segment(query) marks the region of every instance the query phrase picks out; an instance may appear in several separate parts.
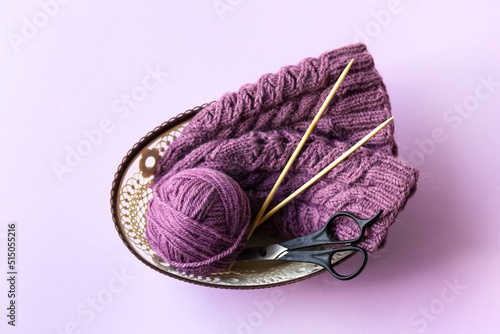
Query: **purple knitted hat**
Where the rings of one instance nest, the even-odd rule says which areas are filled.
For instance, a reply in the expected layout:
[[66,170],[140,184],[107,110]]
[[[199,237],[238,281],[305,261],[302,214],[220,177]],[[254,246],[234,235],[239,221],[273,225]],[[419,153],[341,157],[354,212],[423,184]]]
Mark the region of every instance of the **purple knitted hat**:
[[[283,168],[338,77],[349,61],[354,58],[352,67],[277,192],[270,209],[298,188],[369,132],[391,116],[389,99],[383,82],[375,68],[373,59],[363,44],[355,44],[325,53],[317,58],[307,58],[297,65],[284,67],[276,74],[265,74],[257,83],[244,85],[238,92],[225,94],[220,100],[209,105],[193,118],[180,136],[172,143],[156,169],[154,188],[160,179],[167,178],[181,171],[196,167],[209,168],[227,174],[239,184],[250,200],[252,218],[255,217]],[[373,253],[383,247],[390,226],[416,188],[418,171],[396,157],[397,149],[393,136],[393,122],[388,125],[334,169],[263,224],[262,228],[289,238],[310,234],[323,226],[331,215],[339,211],[348,211],[365,218],[371,217],[379,210],[383,210],[383,214],[376,223],[368,229],[361,246]],[[342,239],[349,239],[355,234],[356,226],[349,223],[336,225],[334,232]],[[149,221],[145,231],[153,229]]]

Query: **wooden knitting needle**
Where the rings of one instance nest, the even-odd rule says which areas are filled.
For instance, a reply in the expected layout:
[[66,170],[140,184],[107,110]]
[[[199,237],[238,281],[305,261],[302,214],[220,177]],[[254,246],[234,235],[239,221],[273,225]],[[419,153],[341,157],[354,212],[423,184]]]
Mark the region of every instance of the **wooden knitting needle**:
[[394,115],[373,130],[363,138],[333,162],[322,170],[288,197],[267,213],[259,222],[256,227],[272,216],[275,213],[303,191],[305,190],[313,184],[320,178],[327,173],[368,140],[389,123],[394,117]]
[[284,168],[281,173],[279,177],[265,201],[252,224],[249,230],[249,234],[248,234],[247,238],[248,240],[255,229],[260,223],[261,219],[274,196],[277,190],[287,173],[311,133],[330,102],[341,83],[347,74],[354,60],[353,58],[349,63],[343,71],[330,92],[313,120]]

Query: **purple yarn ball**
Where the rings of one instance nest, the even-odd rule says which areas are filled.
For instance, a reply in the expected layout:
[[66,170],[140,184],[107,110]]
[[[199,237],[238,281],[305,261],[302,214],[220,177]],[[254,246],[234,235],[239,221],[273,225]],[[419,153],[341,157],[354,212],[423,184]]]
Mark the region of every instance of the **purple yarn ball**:
[[153,197],[150,201],[146,213],[147,223],[145,231],[146,236],[153,250],[164,260],[176,268],[187,273],[203,275],[224,270],[234,261],[246,243],[247,232],[250,226],[251,212],[248,198],[237,182],[224,173],[206,168],[192,168],[170,175],[166,175],[153,185]]

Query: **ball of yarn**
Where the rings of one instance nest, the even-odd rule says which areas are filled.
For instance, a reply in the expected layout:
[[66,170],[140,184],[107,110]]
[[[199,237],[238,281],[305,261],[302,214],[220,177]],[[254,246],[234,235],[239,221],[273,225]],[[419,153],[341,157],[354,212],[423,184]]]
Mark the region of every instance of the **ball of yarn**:
[[207,168],[193,168],[181,171],[172,175],[166,175],[153,185],[153,198],[149,202],[146,214],[147,222],[145,233],[152,248],[160,257],[174,267],[185,272],[200,275],[221,271],[227,268],[236,258],[246,242],[246,235],[250,224],[251,212],[248,198],[237,182],[224,173]]

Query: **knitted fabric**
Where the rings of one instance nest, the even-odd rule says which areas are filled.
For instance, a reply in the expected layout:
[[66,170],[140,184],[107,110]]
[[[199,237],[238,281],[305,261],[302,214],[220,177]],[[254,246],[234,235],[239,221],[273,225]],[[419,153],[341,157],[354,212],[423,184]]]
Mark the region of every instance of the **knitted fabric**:
[[[159,164],[155,176],[155,182],[189,168],[202,167],[224,172],[238,182],[249,198],[253,219],[257,213],[286,163],[340,74],[350,60],[354,58],[353,65],[276,194],[270,208],[280,202],[339,156],[370,131],[391,116],[389,98],[381,78],[375,69],[373,59],[363,44],[355,44],[325,53],[317,58],[307,58],[297,65],[284,67],[276,74],[266,74],[257,83],[244,85],[238,92],[225,94],[220,100],[204,108],[192,119],[179,138],[172,143]],[[331,215],[338,211],[348,211],[365,218],[371,217],[381,208],[384,212],[377,222],[368,229],[360,245],[372,253],[383,246],[390,226],[416,188],[418,171],[396,157],[397,149],[393,136],[393,122],[389,124],[330,172],[262,225],[270,231],[289,238],[310,234],[323,226]],[[342,222],[333,228],[340,239],[350,239],[356,234],[357,226],[351,222]]]

